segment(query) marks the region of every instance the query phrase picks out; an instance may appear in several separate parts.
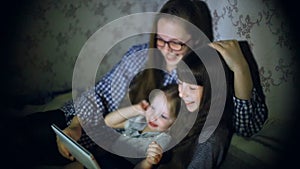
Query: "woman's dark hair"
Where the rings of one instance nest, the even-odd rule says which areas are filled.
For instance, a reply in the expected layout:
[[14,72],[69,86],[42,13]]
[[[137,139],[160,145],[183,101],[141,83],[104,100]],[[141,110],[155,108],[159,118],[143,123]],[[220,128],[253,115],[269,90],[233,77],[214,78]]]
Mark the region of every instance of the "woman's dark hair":
[[[200,0],[168,0],[163,6],[160,10],[160,13],[167,14],[181,18],[190,23],[194,25],[202,31],[208,38],[208,39],[212,41],[213,39],[212,19],[211,16],[210,11],[206,3]],[[156,24],[160,17],[164,17],[164,15],[159,15],[156,21]]]
[[[203,32],[207,37],[210,41],[213,41],[213,34],[212,19],[210,11],[206,3],[200,0],[168,0],[162,7],[159,12],[163,14],[169,14],[167,15],[158,15],[155,19],[155,21],[153,27],[153,33],[150,38],[150,47],[152,48],[156,48],[156,40],[157,24],[158,20],[162,17],[168,17],[170,18],[171,16],[180,18],[191,24],[195,26]],[[192,31],[190,35],[194,35]]]
[[[197,113],[197,116],[195,121],[187,136],[187,137],[184,138],[183,142],[195,137],[196,136],[198,137],[206,121],[207,116],[209,112],[211,104],[211,85],[208,73],[203,63],[196,53],[193,51],[186,55],[178,65],[177,68],[178,79],[182,82],[190,83],[190,84],[202,86],[203,88],[202,98],[199,106],[197,110],[197,112],[188,112],[191,113]],[[181,120],[183,119],[178,119]],[[180,122],[183,123],[185,122]]]
[[193,51],[186,55],[182,60],[184,62],[179,63],[176,70],[177,70],[178,78],[180,81],[185,82],[191,84],[198,85],[203,87],[203,91],[202,100],[199,106],[199,111],[203,108],[209,108],[210,104],[211,92],[211,86],[209,76],[204,64],[203,63],[196,53]]
[[[181,18],[189,22],[194,25],[202,31],[212,42],[213,38],[212,21],[209,9],[206,3],[199,0],[195,1],[185,0],[168,0],[163,6],[160,10],[160,12],[166,14],[170,14],[167,16],[173,16]],[[132,84],[136,83],[135,85],[131,85],[131,92],[136,94],[131,97],[133,103],[137,103],[143,99],[147,98],[149,93],[151,90],[159,88],[162,84],[164,77],[162,73],[153,69],[149,71],[144,71],[140,73],[139,78],[135,78]],[[156,50],[150,50],[149,53],[148,62],[149,66],[155,67],[161,69],[165,69],[165,63],[164,58],[161,53]],[[151,33],[150,37],[149,49],[156,49],[156,33]],[[153,32],[157,32],[157,23],[160,17],[164,17],[167,15],[158,15],[153,25]]]

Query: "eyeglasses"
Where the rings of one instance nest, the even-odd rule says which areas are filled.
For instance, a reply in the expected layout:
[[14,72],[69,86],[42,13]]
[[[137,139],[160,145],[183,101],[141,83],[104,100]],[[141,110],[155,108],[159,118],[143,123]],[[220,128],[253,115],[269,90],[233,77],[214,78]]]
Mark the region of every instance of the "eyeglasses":
[[167,44],[169,48],[175,51],[179,51],[182,50],[182,49],[185,45],[185,43],[179,42],[170,41],[166,41],[159,37],[156,37],[156,45],[160,47],[164,47],[165,45],[166,44]]

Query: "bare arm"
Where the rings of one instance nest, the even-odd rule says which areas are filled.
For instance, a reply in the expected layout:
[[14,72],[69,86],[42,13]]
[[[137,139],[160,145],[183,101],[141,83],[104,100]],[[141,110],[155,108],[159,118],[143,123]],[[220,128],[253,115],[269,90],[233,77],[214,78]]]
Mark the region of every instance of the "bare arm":
[[144,110],[145,111],[148,104],[146,101],[141,101],[141,102],[135,105],[130,106],[123,108],[117,110],[108,114],[105,118],[104,120],[107,126],[114,128],[124,128],[125,124],[125,122],[130,118],[139,115],[144,114]]
[[251,98],[253,86],[253,83],[250,71],[249,66],[241,50],[237,40],[227,40],[225,41],[219,41],[209,44],[212,48],[216,49],[222,56],[228,66],[234,73],[234,88],[235,96],[240,99],[248,100]]
[[265,103],[264,96],[260,93],[257,92],[256,88],[257,86],[254,87],[253,80],[250,71],[250,67],[247,62],[242,52],[239,44],[237,40],[226,40],[224,41],[214,42],[209,45],[220,53],[228,66],[234,73],[234,95],[233,99],[235,111],[233,118],[233,122],[235,131],[238,135],[245,136],[249,137],[258,132],[263,128],[264,124],[268,117],[268,111],[267,106]]

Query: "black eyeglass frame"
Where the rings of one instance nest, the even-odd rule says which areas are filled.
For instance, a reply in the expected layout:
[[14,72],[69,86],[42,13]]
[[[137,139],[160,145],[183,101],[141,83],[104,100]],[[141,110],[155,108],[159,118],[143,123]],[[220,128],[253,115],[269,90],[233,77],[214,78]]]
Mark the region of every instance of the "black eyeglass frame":
[[[184,46],[185,48],[186,44],[187,43],[179,42],[169,41],[165,41],[165,40],[159,37],[155,37],[156,45],[156,46],[161,47],[165,47],[166,43],[167,44],[169,48],[175,51],[181,51]],[[181,47],[177,49],[178,48],[174,48],[174,46],[172,47],[173,46],[169,44],[178,45]],[[163,43],[163,45],[158,45],[158,41],[164,42]]]

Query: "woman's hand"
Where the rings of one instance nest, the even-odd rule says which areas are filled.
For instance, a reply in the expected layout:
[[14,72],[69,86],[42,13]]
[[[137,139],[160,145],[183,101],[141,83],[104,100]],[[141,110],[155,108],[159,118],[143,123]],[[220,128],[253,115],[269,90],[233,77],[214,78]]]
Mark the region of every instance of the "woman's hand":
[[253,87],[253,83],[249,66],[240,48],[239,44],[237,40],[225,40],[223,41],[219,41],[210,43],[209,46],[210,46],[218,51],[221,55],[230,69],[234,72],[234,86],[235,96],[240,99],[250,100],[248,99],[250,99],[252,95],[251,95]]
[[[78,141],[80,138],[82,134],[82,129],[78,119],[76,115],[72,120],[70,125],[62,131],[64,132],[64,133],[72,138],[76,141]],[[59,151],[62,156],[73,161],[74,159],[74,158],[70,153],[69,151],[65,146],[60,140],[57,136],[56,139],[56,140],[58,148]]]
[[249,69],[248,66],[248,65],[242,52],[240,48],[239,44],[237,40],[221,40],[223,41],[218,41],[210,43],[209,45],[220,53],[228,66],[233,72],[242,71],[245,69]]

